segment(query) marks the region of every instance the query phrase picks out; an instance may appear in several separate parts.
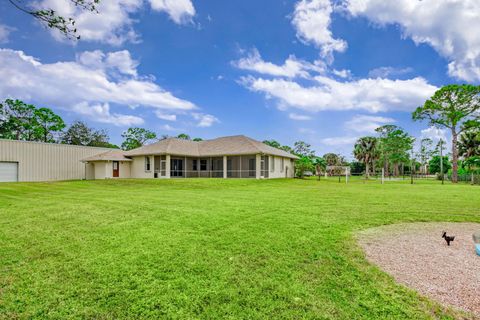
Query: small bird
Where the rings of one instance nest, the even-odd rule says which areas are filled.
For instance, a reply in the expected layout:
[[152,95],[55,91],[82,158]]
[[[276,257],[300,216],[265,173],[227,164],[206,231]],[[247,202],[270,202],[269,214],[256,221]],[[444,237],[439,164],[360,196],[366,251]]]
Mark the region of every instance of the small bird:
[[450,246],[450,242],[454,241],[455,237],[456,236],[448,236],[446,231],[444,231],[442,237],[443,238],[444,238],[447,243],[448,246]]

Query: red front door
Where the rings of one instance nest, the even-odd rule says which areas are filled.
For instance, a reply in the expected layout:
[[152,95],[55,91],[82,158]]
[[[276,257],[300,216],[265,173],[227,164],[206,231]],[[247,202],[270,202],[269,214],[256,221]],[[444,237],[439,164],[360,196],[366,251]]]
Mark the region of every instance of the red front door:
[[113,177],[119,177],[119,162],[117,161],[113,161]]

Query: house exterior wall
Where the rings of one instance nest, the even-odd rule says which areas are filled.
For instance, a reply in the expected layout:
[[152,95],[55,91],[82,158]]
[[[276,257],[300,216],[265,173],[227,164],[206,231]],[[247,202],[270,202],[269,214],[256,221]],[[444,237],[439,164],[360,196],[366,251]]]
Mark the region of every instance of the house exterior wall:
[[154,178],[154,156],[148,156],[150,159],[150,171],[148,172],[145,171],[145,156],[135,156],[137,157],[132,157],[132,161],[130,166],[131,170],[131,178]]
[[285,158],[285,162],[284,160],[285,166],[285,170],[284,174],[285,174],[287,178],[294,178],[295,174],[294,165],[294,161],[293,159]]
[[[96,161],[88,164],[93,166],[93,175],[94,179],[109,179],[113,178],[113,161]],[[119,178],[131,178],[131,162],[127,161],[119,161]]]
[[92,180],[95,179],[95,167],[94,163],[85,163],[86,177],[84,177],[88,180]]
[[[119,174],[119,178],[131,178],[131,162],[127,161],[120,161],[119,166],[120,170]],[[112,175],[113,173],[113,167],[112,168]],[[153,162],[152,164],[152,169],[153,167]],[[113,166],[113,164],[111,165]]]
[[[293,178],[294,176],[294,167],[292,162],[290,158],[286,158],[277,156],[269,156],[269,178]],[[283,160],[283,167],[282,164],[282,158]],[[272,162],[274,162],[274,165],[272,165]]]
[[94,171],[95,179],[105,179],[107,178],[106,167],[106,162],[100,161],[98,162],[93,162],[94,167]]
[[93,172],[88,172],[90,168],[80,161],[81,159],[111,150],[107,148],[103,148],[79,146],[11,140],[0,139],[0,161],[14,162],[18,162],[18,181],[45,181],[85,179],[88,175],[92,176]]

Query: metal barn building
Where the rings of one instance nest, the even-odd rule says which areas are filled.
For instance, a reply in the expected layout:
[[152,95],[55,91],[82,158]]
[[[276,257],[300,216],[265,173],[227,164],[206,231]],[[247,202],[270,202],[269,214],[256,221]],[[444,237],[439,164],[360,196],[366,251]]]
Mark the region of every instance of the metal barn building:
[[89,165],[81,162],[82,159],[113,149],[92,147],[48,143],[21,141],[0,139],[0,182],[31,181],[48,181],[61,180],[92,179],[93,171]]

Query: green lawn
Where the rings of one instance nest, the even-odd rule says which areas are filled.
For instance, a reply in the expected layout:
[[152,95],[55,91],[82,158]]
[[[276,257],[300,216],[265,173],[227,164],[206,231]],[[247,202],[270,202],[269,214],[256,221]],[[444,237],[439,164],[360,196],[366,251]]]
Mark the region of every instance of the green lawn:
[[302,180],[178,180],[76,181],[72,182],[0,184],[0,318],[46,318],[145,319],[149,318],[258,319],[274,318],[293,319],[305,318],[328,319],[392,319],[454,318],[457,314],[395,283],[393,279],[368,263],[354,239],[357,231],[384,224],[413,221],[480,221],[480,187],[447,184],[443,186],[435,181],[425,181],[412,185],[407,182],[365,183],[357,181],[346,185],[334,179],[328,181]]

